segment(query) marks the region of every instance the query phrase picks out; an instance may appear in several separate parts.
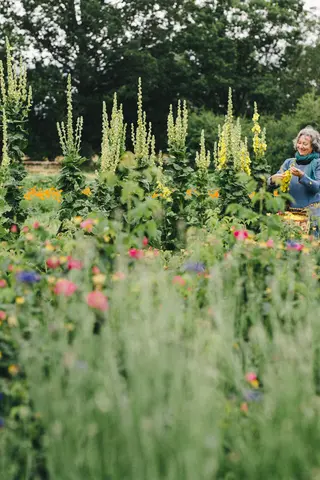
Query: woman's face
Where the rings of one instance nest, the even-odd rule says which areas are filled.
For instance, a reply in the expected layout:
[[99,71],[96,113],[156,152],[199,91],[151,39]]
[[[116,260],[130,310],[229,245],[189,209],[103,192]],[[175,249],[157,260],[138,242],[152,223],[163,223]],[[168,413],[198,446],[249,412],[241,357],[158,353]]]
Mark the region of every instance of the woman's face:
[[297,149],[300,155],[305,156],[311,153],[312,153],[313,150],[311,142],[311,138],[309,136],[301,135],[298,140],[297,145]]

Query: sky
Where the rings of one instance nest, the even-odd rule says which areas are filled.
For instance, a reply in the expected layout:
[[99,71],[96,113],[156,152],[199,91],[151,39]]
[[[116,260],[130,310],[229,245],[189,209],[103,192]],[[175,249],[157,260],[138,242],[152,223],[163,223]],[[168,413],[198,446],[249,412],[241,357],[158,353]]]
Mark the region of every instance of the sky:
[[320,13],[320,0],[305,0],[305,4],[306,4],[308,8],[315,7],[317,8],[319,15]]

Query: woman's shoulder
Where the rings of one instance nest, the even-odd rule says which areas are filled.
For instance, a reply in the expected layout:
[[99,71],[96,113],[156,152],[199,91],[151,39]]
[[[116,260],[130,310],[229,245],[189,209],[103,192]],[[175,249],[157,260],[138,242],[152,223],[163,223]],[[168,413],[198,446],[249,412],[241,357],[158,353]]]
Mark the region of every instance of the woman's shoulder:
[[295,159],[293,156],[292,158],[288,158],[284,161],[283,166],[288,168],[290,165],[291,164],[295,161]]

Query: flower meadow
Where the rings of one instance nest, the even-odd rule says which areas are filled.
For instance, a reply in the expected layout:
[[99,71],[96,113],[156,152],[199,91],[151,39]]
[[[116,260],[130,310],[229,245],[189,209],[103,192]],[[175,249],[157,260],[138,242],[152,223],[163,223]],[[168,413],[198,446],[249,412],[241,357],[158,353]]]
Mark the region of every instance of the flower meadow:
[[[204,132],[200,133],[198,154],[192,159],[185,144],[188,133],[188,107],[182,102],[168,112],[168,152],[156,152],[156,142],[143,110],[141,81],[138,86],[137,123],[131,127],[130,148],[122,108],[115,97],[111,115],[103,104],[101,153],[95,175],[89,179],[82,173],[81,140],[83,119],[73,120],[70,76],[67,91],[67,121],[57,124],[63,155],[59,175],[44,179],[28,176],[11,149],[15,139],[10,115],[18,115],[17,122],[24,132],[31,95],[26,87],[26,79],[11,75],[2,81],[3,160],[1,166],[0,335],[0,478],[6,480],[236,480],[240,479],[319,480],[320,464],[317,448],[320,438],[320,328],[318,319],[320,267],[319,241],[312,231],[305,235],[284,215],[287,192],[270,193],[267,188],[266,134],[259,124],[259,113],[254,105],[252,139],[242,138],[240,121],[233,118],[231,91],[225,124],[221,126],[214,155],[206,150]],[[13,68],[9,55],[7,69]],[[12,83],[7,95],[6,82]]]

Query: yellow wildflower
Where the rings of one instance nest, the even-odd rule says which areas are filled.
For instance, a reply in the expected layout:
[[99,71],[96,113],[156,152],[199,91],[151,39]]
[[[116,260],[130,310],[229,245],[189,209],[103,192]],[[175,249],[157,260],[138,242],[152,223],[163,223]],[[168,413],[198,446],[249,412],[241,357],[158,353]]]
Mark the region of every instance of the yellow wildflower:
[[45,250],[50,251],[48,252],[53,251],[55,250],[55,247],[49,242],[47,242],[45,246]]
[[18,326],[18,322],[17,317],[16,317],[12,315],[10,315],[7,320],[8,325],[12,328],[12,327],[16,327]]
[[18,366],[14,364],[12,364],[8,367],[8,371],[10,375],[15,376],[19,373],[20,370]]
[[97,274],[92,277],[92,280],[95,285],[99,285],[104,284],[106,279],[106,275],[102,274]]
[[24,297],[16,297],[16,304],[21,305],[25,303],[25,301]]
[[92,195],[91,189],[88,187],[86,187],[81,193],[89,197],[90,196]]
[[209,196],[212,198],[219,198],[219,191],[217,190],[213,192],[209,191],[208,193],[208,197]]
[[39,189],[35,186],[28,190],[24,195],[24,199],[28,201],[30,201],[34,199],[35,198],[42,200],[40,201],[51,199],[56,201],[61,204],[62,197],[61,196],[62,190],[57,190],[56,188],[52,187],[51,187],[47,189]]

